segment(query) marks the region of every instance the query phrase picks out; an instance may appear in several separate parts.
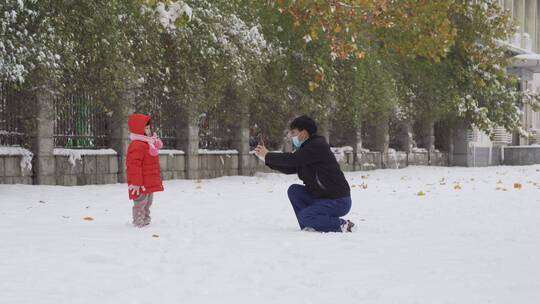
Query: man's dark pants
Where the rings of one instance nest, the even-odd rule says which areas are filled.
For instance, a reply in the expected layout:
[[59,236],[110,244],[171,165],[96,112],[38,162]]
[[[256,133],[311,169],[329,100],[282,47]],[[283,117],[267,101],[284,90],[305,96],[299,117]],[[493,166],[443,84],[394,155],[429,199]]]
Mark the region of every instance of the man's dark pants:
[[346,222],[340,218],[348,213],[351,208],[351,197],[347,197],[336,199],[319,199],[315,198],[306,190],[305,186],[294,184],[288,188],[288,196],[294,210],[301,229],[308,227],[320,232],[341,232],[341,225]]

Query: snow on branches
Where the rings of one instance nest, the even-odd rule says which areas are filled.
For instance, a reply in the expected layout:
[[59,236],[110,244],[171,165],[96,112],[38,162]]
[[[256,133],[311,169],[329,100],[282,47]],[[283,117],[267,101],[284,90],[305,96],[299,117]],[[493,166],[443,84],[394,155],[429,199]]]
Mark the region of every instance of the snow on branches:
[[6,81],[18,83],[23,83],[30,72],[35,69],[38,65],[42,65],[50,69],[56,69],[59,65],[60,56],[51,49],[48,42],[57,40],[54,29],[48,25],[48,17],[42,16],[36,8],[38,0],[8,0],[0,2],[0,36],[2,39],[0,42],[0,81]]

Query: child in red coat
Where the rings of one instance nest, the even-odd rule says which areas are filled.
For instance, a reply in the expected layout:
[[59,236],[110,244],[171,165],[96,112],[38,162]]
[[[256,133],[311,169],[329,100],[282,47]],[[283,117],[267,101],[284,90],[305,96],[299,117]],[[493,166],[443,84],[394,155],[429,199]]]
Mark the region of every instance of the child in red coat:
[[128,148],[126,163],[126,167],[129,197],[134,202],[133,209],[133,225],[137,227],[142,227],[150,224],[151,220],[150,214],[150,210],[153,200],[153,193],[164,190],[160,173],[160,168],[158,150],[163,146],[162,142],[155,134],[151,137],[151,120],[149,116],[141,114],[134,114],[129,117],[128,124],[131,142]]

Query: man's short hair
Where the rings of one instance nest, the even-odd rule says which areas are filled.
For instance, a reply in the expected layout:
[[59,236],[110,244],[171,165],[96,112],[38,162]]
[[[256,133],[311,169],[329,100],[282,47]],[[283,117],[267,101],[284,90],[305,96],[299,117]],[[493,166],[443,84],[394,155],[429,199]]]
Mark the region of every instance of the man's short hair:
[[316,133],[317,131],[317,126],[314,120],[307,116],[303,115],[294,119],[290,124],[290,130],[297,129],[300,131],[306,130],[309,134],[310,136]]

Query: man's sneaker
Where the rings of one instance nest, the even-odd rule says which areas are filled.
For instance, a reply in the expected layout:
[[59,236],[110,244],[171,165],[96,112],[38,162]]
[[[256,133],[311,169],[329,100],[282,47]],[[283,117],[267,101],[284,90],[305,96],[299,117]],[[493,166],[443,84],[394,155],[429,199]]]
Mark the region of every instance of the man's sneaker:
[[352,232],[356,230],[355,225],[354,223],[349,220],[346,220],[341,226],[341,231],[344,232]]

